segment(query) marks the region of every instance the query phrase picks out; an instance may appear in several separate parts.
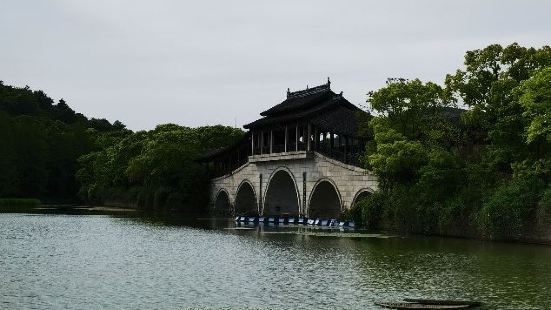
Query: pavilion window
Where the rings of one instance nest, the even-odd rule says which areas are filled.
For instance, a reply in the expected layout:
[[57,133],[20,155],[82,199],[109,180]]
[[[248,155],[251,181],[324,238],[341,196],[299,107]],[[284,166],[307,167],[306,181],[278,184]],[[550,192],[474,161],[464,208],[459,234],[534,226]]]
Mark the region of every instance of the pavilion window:
[[289,126],[288,124],[287,129],[287,136],[286,134],[287,140],[287,146],[286,150],[287,152],[296,151],[297,145],[297,137],[296,126]]
[[283,128],[279,127],[281,128],[274,128],[272,131],[272,153],[280,153],[285,151],[285,143],[286,139],[285,130],[284,126]]

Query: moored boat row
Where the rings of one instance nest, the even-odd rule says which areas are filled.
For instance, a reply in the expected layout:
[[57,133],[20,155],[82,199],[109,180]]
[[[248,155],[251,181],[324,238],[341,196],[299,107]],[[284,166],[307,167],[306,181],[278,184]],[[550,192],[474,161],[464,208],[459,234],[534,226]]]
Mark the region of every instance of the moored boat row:
[[279,225],[294,225],[292,224],[300,225],[321,226],[332,227],[336,227],[355,228],[355,223],[352,221],[340,221],[336,219],[331,219],[309,218],[303,217],[281,216],[236,216],[234,220],[239,223],[271,223]]

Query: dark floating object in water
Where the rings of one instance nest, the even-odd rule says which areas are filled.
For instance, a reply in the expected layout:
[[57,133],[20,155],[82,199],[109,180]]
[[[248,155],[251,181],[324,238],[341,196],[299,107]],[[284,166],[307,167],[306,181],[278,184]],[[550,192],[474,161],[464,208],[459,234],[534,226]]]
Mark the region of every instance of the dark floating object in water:
[[394,309],[457,309],[465,309],[478,307],[482,304],[480,302],[470,301],[446,300],[422,299],[407,298],[402,302],[375,302],[376,305],[387,308]]
[[432,305],[416,303],[402,302],[375,302],[376,305],[386,308],[395,309],[430,309],[434,310],[455,309],[466,309],[472,307],[468,305]]
[[458,300],[447,300],[427,299],[405,298],[404,301],[412,303],[418,303],[430,305],[468,305],[471,307],[477,307],[481,306],[481,302],[474,301]]

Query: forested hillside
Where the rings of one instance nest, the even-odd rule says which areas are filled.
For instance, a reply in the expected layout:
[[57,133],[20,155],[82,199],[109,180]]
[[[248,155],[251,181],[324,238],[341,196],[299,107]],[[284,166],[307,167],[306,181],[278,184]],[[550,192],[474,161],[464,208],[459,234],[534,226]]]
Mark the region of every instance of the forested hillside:
[[230,127],[218,126],[191,128],[171,124],[159,125],[155,130],[133,132],[117,121],[112,124],[104,119],[90,119],[74,111],[62,99],[56,104],[43,92],[0,84],[0,198],[37,198],[47,203],[112,203],[147,208],[164,208],[179,209],[204,204],[207,193],[205,170],[194,159],[207,150],[224,146],[241,137],[242,131]]
[[119,121],[112,124],[104,119],[90,119],[72,110],[62,99],[56,104],[43,91],[31,91],[29,87],[19,88],[5,85],[0,81],[0,172],[0,197],[14,197],[39,198],[44,201],[65,202],[74,201],[79,188],[75,178],[75,173],[77,169],[77,159],[81,156],[98,149],[95,139],[100,135],[126,132],[124,126]]

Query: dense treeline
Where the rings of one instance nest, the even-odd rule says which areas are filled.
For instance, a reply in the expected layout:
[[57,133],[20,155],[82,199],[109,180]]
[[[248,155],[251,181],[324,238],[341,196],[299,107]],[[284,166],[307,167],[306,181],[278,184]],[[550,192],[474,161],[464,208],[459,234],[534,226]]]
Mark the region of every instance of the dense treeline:
[[170,124],[156,126],[155,130],[132,133],[98,151],[80,157],[77,177],[81,184],[80,195],[84,200],[93,203],[121,204],[150,209],[185,209],[196,210],[207,206],[208,176],[203,166],[196,161],[199,156],[207,151],[225,146],[234,142],[242,136],[242,131],[231,127],[213,126],[191,128]]
[[112,124],[102,119],[88,119],[81,114],[76,113],[61,99],[56,105],[51,98],[41,91],[32,91],[28,87],[22,88],[7,86],[0,82],[0,197],[22,197],[39,198],[44,201],[60,202],[69,202],[74,200],[79,187],[75,179],[76,165],[77,158],[96,149],[95,138],[98,134],[124,130],[124,126],[119,121]]
[[419,233],[482,236],[493,238],[522,238],[526,235],[533,235],[549,221],[551,202],[551,49],[547,46],[537,49],[512,45],[505,47],[494,44],[483,49],[466,52],[465,68],[447,75],[443,85],[418,80],[390,79],[385,87],[369,93],[367,100],[375,116],[369,122],[373,137],[366,150],[365,165],[379,176],[380,190],[361,204],[356,215],[370,228],[387,228]]
[[[117,121],[112,124],[105,119],[90,119],[72,110],[63,99],[56,104],[43,91],[31,91],[29,87],[21,88],[7,86],[0,82],[0,198],[38,198],[44,202],[59,203],[109,203],[149,208],[163,208],[180,209],[193,206],[205,206],[207,193],[205,169],[194,160],[203,152],[230,144],[241,137],[242,131],[230,127],[218,126],[191,128],[170,124],[158,126],[155,130],[133,132]],[[16,200],[3,200],[12,203]]]

